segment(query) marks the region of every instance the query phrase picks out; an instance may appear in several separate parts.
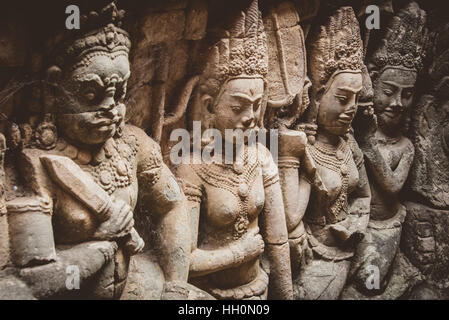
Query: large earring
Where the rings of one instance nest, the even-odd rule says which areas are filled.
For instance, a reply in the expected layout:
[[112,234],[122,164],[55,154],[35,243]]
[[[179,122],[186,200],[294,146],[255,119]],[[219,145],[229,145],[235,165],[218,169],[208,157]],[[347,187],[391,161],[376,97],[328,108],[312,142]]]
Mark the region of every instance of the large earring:
[[36,128],[34,136],[35,140],[36,146],[41,149],[48,150],[52,149],[56,146],[57,140],[57,129],[55,124],[55,120],[52,114],[45,114],[43,119]]

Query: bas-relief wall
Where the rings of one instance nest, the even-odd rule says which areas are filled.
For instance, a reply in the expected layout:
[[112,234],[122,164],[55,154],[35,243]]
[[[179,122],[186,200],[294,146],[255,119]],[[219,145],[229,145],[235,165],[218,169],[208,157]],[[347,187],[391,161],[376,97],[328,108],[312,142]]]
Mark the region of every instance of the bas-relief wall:
[[[3,298],[215,299],[447,299],[449,244],[446,231],[448,203],[446,106],[447,20],[439,5],[404,1],[253,1],[183,0],[177,1],[126,1],[108,5],[108,1],[80,2],[81,13],[86,15],[78,32],[64,29],[65,3],[31,4],[28,11],[15,4],[6,5],[1,18],[0,97],[2,116],[2,207],[0,215],[0,290]],[[177,128],[192,129],[192,120],[200,120],[202,129],[279,129],[279,156],[276,163],[265,147],[235,144],[234,165],[170,163],[170,133]],[[381,30],[366,30],[364,8],[372,3],[380,7]],[[66,270],[74,265],[79,273],[80,290],[67,290]],[[374,265],[377,279],[369,278]]]

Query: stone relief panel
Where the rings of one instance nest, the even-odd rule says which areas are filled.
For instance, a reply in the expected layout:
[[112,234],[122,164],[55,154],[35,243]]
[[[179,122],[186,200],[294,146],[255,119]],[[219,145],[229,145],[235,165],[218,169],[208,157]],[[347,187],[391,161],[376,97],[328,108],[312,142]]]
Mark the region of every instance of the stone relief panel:
[[[449,241],[447,229],[449,208],[447,86],[449,21],[440,6],[425,1],[393,0],[360,1],[344,0],[231,0],[78,1],[81,11],[80,30],[64,29],[64,0],[49,7],[32,3],[30,12],[23,12],[20,0],[0,6],[0,187],[0,299],[239,299],[449,299]],[[371,4],[380,8],[380,30],[367,29],[365,8]]]

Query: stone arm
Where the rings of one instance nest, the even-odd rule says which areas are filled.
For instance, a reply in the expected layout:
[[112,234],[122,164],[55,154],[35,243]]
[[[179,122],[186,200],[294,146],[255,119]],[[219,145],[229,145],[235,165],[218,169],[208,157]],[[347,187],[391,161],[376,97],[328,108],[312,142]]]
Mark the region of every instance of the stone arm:
[[290,252],[288,240],[288,234],[284,210],[281,187],[279,181],[265,186],[265,204],[264,209],[260,217],[259,223],[265,243],[265,254],[268,259],[270,268],[269,289],[269,299],[289,300],[293,298],[290,257]]
[[414,146],[408,141],[408,145],[399,162],[399,163],[395,169],[390,168],[381,154],[379,150],[378,143],[374,137],[361,144],[361,148],[365,156],[367,166],[377,184],[381,187],[382,190],[391,195],[397,195],[402,189],[408,176],[409,171],[413,162],[414,156]]
[[290,130],[284,130],[280,132],[279,141],[279,156],[278,163],[279,173],[286,219],[287,229],[290,234],[302,226],[302,219],[305,213],[309,200],[311,189],[311,181],[316,169],[306,147],[307,141],[306,135],[302,132]]
[[65,294],[72,293],[76,295],[78,289],[83,289],[85,283],[113,258],[117,248],[116,242],[102,241],[96,241],[94,242],[87,242],[64,249],[58,250],[56,261],[36,266],[21,268],[18,274],[18,278],[25,283],[27,287],[31,292],[34,298],[40,299],[57,297]]
[[357,232],[364,233],[368,225],[369,219],[370,208],[371,198],[371,192],[365,167],[362,161],[362,165],[359,169],[359,181],[356,190],[350,195],[349,208],[349,213],[354,216],[358,217],[355,223],[351,226],[350,230],[356,230]]
[[188,277],[190,254],[190,226],[186,209],[186,201],[184,195],[175,179],[173,174],[163,162],[159,146],[141,130],[135,127],[130,126],[133,134],[137,137],[139,147],[137,171],[139,186],[139,197],[150,209],[152,215],[151,219],[154,224],[151,229],[156,233],[155,251],[158,251],[159,262],[164,272],[166,281],[181,281],[186,282]]
[[192,232],[190,266],[190,270],[189,277],[196,277],[205,275],[236,266],[256,258],[263,252],[264,246],[263,240],[257,230],[251,230],[241,238],[236,240],[224,247],[216,249],[204,249],[198,248],[198,232],[203,192],[199,179],[187,165],[182,165],[176,169],[176,173],[188,200],[188,210]]
[[309,179],[299,168],[300,162],[287,159],[280,158],[278,162],[281,188],[282,192],[285,212],[287,229],[290,236],[296,237],[296,230],[303,225],[302,220],[305,214],[309,201],[312,185]]
[[288,232],[292,270],[297,270],[303,260],[306,241],[306,234],[303,219],[308,205],[312,187],[312,183],[316,168],[307,150],[307,138],[301,131],[286,131],[280,133],[280,155],[278,161],[279,175],[283,198],[286,222]]
[[358,170],[359,176],[357,187],[349,196],[349,213],[359,215],[359,216],[368,215],[370,211],[371,196],[371,192],[368,177],[366,171],[364,160],[364,156],[362,151],[352,135],[350,135],[348,141],[349,146],[352,152],[354,161]]

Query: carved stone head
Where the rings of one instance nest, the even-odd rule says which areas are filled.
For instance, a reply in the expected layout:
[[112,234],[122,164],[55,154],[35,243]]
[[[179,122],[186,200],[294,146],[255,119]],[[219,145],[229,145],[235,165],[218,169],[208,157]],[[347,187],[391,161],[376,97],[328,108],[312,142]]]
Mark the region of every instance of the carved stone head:
[[311,107],[315,108],[318,130],[327,132],[334,135],[342,136],[349,132],[353,118],[356,114],[359,94],[362,89],[363,81],[362,75],[363,59],[363,49],[358,22],[351,7],[341,7],[329,19],[326,25],[322,26],[311,41],[309,68],[312,82],[313,103]]
[[260,11],[258,7],[258,1],[254,0],[246,11],[241,13],[233,22],[232,26],[227,30],[221,30],[214,32],[219,35],[218,39],[213,39],[213,45],[208,48],[206,62],[203,68],[197,91],[194,114],[200,114],[203,128],[216,128],[225,136],[225,129],[256,130],[261,124],[261,120],[266,102],[266,82],[265,78],[268,68],[268,63],[266,37]]
[[111,137],[120,133],[120,127],[123,123],[126,109],[122,101],[126,93],[127,81],[130,75],[130,68],[128,56],[130,48],[130,42],[128,34],[123,30],[119,28],[124,12],[118,10],[113,2],[99,13],[91,12],[81,25],[82,29],[75,40],[67,43],[62,54],[57,58],[57,65],[47,69],[50,76],[57,79],[57,100],[55,113],[58,128],[62,136],[74,143],[86,146],[102,144]]
[[394,16],[384,38],[379,47],[368,60],[368,66],[374,89],[374,106],[380,128],[388,134],[394,134],[399,130],[407,126],[407,123],[413,98],[415,84],[418,72],[421,68],[425,49],[425,44],[427,37],[425,26],[426,19],[425,12],[414,2],[413,1],[399,12],[397,16]]

